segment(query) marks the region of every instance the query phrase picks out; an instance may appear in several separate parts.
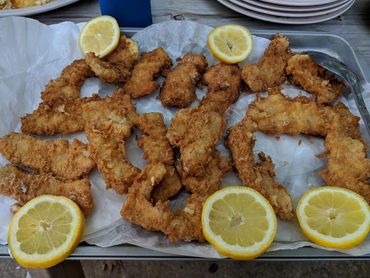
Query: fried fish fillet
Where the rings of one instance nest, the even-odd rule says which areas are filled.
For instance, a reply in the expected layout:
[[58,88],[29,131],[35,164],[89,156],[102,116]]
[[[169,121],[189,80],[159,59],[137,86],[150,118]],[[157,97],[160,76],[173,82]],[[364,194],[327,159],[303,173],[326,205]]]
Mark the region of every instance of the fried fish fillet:
[[21,118],[22,126],[22,132],[27,133],[41,135],[53,135],[59,133],[65,134],[83,131],[83,123],[81,113],[81,105],[89,101],[94,100],[95,97],[89,98],[80,98],[80,89],[85,79],[94,75],[90,68],[86,63],[84,59],[80,60],[76,60],[64,69],[58,78],[49,82],[41,94],[42,101],[37,109]]
[[301,134],[305,134],[325,136],[329,130],[335,129],[338,130],[340,129],[349,136],[356,138],[360,138],[359,127],[359,118],[351,114],[349,110],[341,103],[334,107],[321,106],[308,98],[304,97],[289,98],[283,95],[278,88],[274,88],[269,91],[268,97],[259,97],[249,105],[247,115],[257,126],[258,130],[268,134],[278,135],[283,133],[295,136]]
[[196,98],[195,90],[198,82],[200,81],[202,73],[206,71],[207,65],[207,61],[205,56],[200,54],[194,54],[190,52],[182,57],[177,65],[172,71],[168,73],[165,81],[161,89],[160,95],[160,99],[163,105],[171,107],[184,108],[191,104]]
[[326,149],[325,156],[327,157],[328,161],[326,168],[322,171],[320,173],[327,185],[343,187],[353,191],[363,196],[370,205],[370,184],[369,180],[370,176],[370,161],[367,157],[366,150],[366,145],[360,140],[351,138],[340,133],[336,132],[330,132],[326,137],[324,143]]
[[256,163],[253,151],[255,140],[253,136],[256,127],[246,118],[242,122],[236,125],[231,128],[228,135],[227,144],[231,152],[235,167],[244,185],[255,189],[268,199],[274,210],[279,217],[284,220],[292,220],[294,217],[292,200],[290,195],[283,186],[275,182],[274,178],[275,176],[274,165],[270,157],[266,157],[264,153],[260,153],[259,156],[260,162]]
[[201,100],[200,106],[205,108],[219,113],[223,115],[230,106],[232,104],[238,100],[240,94],[241,80],[241,71],[237,65],[229,65],[220,63],[210,67],[204,75],[203,79],[203,83],[208,86],[208,92],[206,96]]
[[70,145],[67,140],[62,140],[44,141],[28,135],[13,132],[0,138],[0,153],[8,160],[12,163],[29,167],[42,173],[50,173],[62,180],[72,180],[79,179],[82,177],[86,177],[95,166],[94,162],[91,158],[86,145],[75,139]]
[[296,85],[298,85],[308,92],[314,94],[318,103],[321,104],[329,104],[337,100],[341,96],[343,92],[345,87],[343,83],[339,81],[334,78],[327,75],[327,71],[322,67],[317,64],[309,55],[303,54],[305,55],[300,54],[298,55],[294,55],[288,62],[286,70],[287,74],[291,77],[290,80]]
[[209,162],[211,154],[215,145],[225,128],[226,124],[223,115],[230,105],[236,101],[239,96],[240,84],[241,82],[240,71],[237,66],[222,64],[218,64],[208,69],[204,77],[205,81],[208,85],[208,94],[201,102],[200,106],[195,108],[185,108],[178,111],[172,120],[167,135],[171,145],[179,147],[181,157],[180,161],[183,174],[193,176],[205,176],[205,165]]
[[182,181],[186,189],[193,193],[187,200],[184,207],[178,211],[174,213],[174,216],[164,232],[173,243],[180,240],[187,241],[197,241],[204,242],[204,237],[202,231],[201,217],[203,205],[205,201],[209,196],[220,188],[223,175],[231,169],[230,163],[220,155],[218,151],[214,149],[211,155],[210,160],[205,169],[206,173],[202,177],[191,176],[187,176],[180,174],[182,177]]
[[99,171],[102,175],[106,183],[107,188],[113,188],[117,194],[121,194],[126,193],[128,188],[132,184],[134,177],[139,173],[138,169],[125,160],[125,150],[124,141],[130,136],[132,127],[137,116],[135,106],[132,104],[130,96],[122,94],[122,90],[116,90],[112,97],[89,102],[82,106],[82,115],[84,122],[85,130],[89,143],[89,150],[93,159],[96,163]]
[[128,189],[128,193],[125,201],[120,213],[123,218],[132,223],[139,225],[147,230],[160,231],[164,231],[173,217],[173,214],[169,205],[169,201],[164,202],[160,201],[156,202],[155,205],[152,204],[151,199],[152,190],[163,181],[166,174],[166,168],[164,164],[160,163],[149,163],[143,170],[134,180],[132,186]]
[[38,196],[47,194],[49,195],[64,196],[76,202],[86,217],[90,213],[93,207],[93,200],[89,180],[85,179],[70,181],[60,181],[48,174],[36,174],[23,171],[12,165],[8,165],[0,169],[0,194],[16,199],[20,207],[30,200]]
[[138,138],[138,146],[144,150],[144,159],[151,163],[160,162],[164,164],[166,168],[166,173],[161,183],[153,189],[152,196],[155,202],[159,201],[165,201],[177,194],[182,186],[179,176],[174,166],[174,155],[173,150],[166,137],[167,129],[164,123],[163,115],[160,113],[149,113],[139,115],[135,122],[138,127],[144,134]]
[[133,98],[139,98],[149,94],[159,88],[159,84],[154,81],[160,73],[170,68],[172,64],[171,60],[167,53],[161,48],[157,48],[149,52],[141,54],[141,60],[135,64],[134,68],[132,72],[131,77],[123,87],[124,92],[129,95]]
[[223,118],[219,113],[198,107],[199,108],[186,108],[178,111],[173,119],[172,119],[170,128],[168,130],[167,137],[171,145],[179,147],[180,150],[181,160],[180,160],[182,171],[185,175],[204,176],[205,172],[205,167],[209,160],[214,147],[226,126],[225,120]]
[[289,42],[287,38],[279,34],[276,34],[271,41],[269,45],[265,51],[263,56],[260,61],[256,64],[248,64],[244,65],[242,72],[242,78],[252,91],[256,93],[260,92],[265,91],[269,88],[274,87],[280,84],[285,81],[286,77],[286,73],[285,72],[288,60],[290,59],[292,55],[289,49]]
[[64,69],[59,77],[55,79],[50,81],[46,86],[44,90],[41,94],[42,101],[49,103],[49,104],[59,100],[74,100],[80,98],[80,89],[86,79],[94,75],[90,68],[84,59],[74,61]]
[[113,52],[106,57],[101,59],[93,54],[95,53],[87,53],[85,57],[87,63],[96,76],[108,83],[112,83],[125,82],[130,78],[133,66],[137,60],[139,50],[137,44],[133,40],[129,39],[122,35],[118,46]]
[[43,135],[68,134],[82,131],[84,127],[84,123],[82,117],[82,105],[91,101],[95,101],[99,99],[96,95],[91,97],[74,99],[72,100],[58,100],[51,102],[53,103],[42,102],[36,110],[29,114],[21,118],[21,128],[22,132],[30,134]]

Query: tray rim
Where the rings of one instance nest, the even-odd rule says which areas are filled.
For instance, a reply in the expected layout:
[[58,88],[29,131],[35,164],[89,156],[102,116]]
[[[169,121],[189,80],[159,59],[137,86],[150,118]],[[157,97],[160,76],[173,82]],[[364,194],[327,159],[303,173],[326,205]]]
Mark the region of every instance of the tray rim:
[[[92,245],[79,245],[67,260],[157,260],[176,260],[180,261],[189,260],[202,260],[206,261],[215,260],[232,260],[227,258],[217,259],[219,258],[208,258],[184,256],[161,252],[137,246],[126,244],[109,247],[100,247]],[[301,248],[290,250],[271,251],[255,259],[259,261],[282,261],[331,260],[370,260],[370,253],[362,256],[355,256],[349,255],[335,251],[328,251],[311,247],[301,247]],[[280,31],[264,29],[255,29],[251,28],[252,34],[258,36],[270,36],[278,32],[288,36],[315,36],[313,37],[324,36],[331,37],[341,41],[347,46],[354,58],[359,71],[361,81],[369,82],[370,78],[370,69],[369,65],[360,62],[358,53],[356,53],[350,43],[342,37],[338,35],[324,32],[289,31]],[[11,259],[7,245],[0,245],[0,259]],[[121,31],[130,36],[131,36],[144,28],[121,28]],[[367,74],[365,73],[364,68],[366,69]]]

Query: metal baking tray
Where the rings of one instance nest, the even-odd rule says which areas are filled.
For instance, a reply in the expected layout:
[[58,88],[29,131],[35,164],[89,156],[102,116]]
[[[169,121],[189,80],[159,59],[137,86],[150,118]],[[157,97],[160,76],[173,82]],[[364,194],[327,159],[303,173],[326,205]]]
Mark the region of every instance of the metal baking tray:
[[[369,66],[365,63],[363,59],[359,60],[359,53],[355,52],[348,42],[339,36],[325,33],[311,32],[284,31],[283,34],[289,37],[291,48],[295,51],[299,52],[307,50],[315,50],[329,54],[339,59],[354,71],[362,82],[368,82],[370,79],[370,73]],[[181,256],[164,253],[126,244],[122,245],[105,248],[83,244],[78,247],[68,259],[73,260],[95,260],[99,259],[106,260],[215,260],[202,258]],[[333,251],[328,251],[307,247],[291,250],[287,250],[268,252],[256,260],[271,261],[317,260],[370,260],[370,253],[363,256],[352,256]],[[262,30],[252,30],[252,33],[257,36],[269,38],[276,33],[276,31]],[[0,245],[0,258],[10,258],[7,246]],[[139,28],[126,28],[121,30],[130,37],[140,30]]]

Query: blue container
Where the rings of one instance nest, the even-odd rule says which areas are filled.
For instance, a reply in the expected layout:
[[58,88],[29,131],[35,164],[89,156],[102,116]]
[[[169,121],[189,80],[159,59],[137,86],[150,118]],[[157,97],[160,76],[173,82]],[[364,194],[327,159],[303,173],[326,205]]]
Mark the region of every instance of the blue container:
[[152,24],[151,7],[150,0],[99,0],[100,7],[102,15],[109,15],[115,17],[121,27],[144,27],[148,26]]

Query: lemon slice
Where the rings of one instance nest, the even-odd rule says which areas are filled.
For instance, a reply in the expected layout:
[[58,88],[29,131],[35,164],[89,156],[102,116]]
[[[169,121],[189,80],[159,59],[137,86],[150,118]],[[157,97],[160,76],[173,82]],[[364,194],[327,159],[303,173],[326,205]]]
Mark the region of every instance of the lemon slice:
[[214,246],[218,252],[231,258],[244,260],[254,258],[265,252],[271,244],[275,236],[277,226],[277,222],[275,214],[269,202],[259,193],[251,188],[240,186],[230,186],[216,192],[207,199],[203,207],[202,216],[202,229],[206,240]]
[[78,244],[83,233],[84,223],[84,217],[77,204],[65,197],[46,195],[42,195],[26,203],[14,216],[9,226],[8,239],[9,248],[12,255],[20,265],[26,268],[47,268],[55,265],[64,260],[75,248]]
[[296,212],[303,233],[313,242],[324,247],[341,248],[350,248],[359,244],[365,239],[369,232],[370,226],[370,210],[369,206],[363,197],[347,189],[337,187],[327,186],[309,190],[303,195],[299,201]]
[[116,19],[110,16],[99,16],[94,18],[87,22],[80,32],[79,37],[79,44],[81,51],[85,54],[92,52],[98,57],[102,58],[110,53],[118,46],[120,37],[120,29]]
[[210,49],[214,56],[224,63],[233,64],[243,61],[248,58],[253,49],[253,37],[250,32],[246,27],[240,25],[232,24],[228,24],[219,26],[209,33],[208,38],[208,44]]

